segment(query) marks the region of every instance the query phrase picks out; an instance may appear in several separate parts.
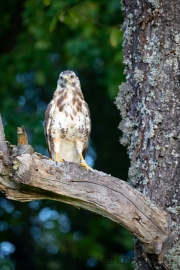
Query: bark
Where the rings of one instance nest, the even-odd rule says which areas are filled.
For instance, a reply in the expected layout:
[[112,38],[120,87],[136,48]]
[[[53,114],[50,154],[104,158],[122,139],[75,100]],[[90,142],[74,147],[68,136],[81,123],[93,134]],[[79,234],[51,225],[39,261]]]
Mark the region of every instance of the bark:
[[[169,233],[170,220],[168,214],[160,208],[151,203],[146,197],[125,182],[101,172],[95,171],[88,171],[79,164],[65,162],[61,163],[50,160],[46,157],[34,152],[30,145],[20,144],[17,146],[11,146],[11,150],[8,152],[3,131],[3,127],[0,120],[0,149],[1,153],[0,160],[0,190],[5,194],[7,198],[24,202],[39,199],[48,199],[55,200],[70,204],[76,207],[81,207],[88,210],[102,215],[118,223],[126,228],[134,234],[141,242],[141,247],[143,247],[143,252],[154,253],[161,258],[164,253],[167,241],[172,242]],[[23,128],[20,133],[18,128],[19,137],[26,133]],[[2,159],[6,155],[6,162]],[[26,137],[22,142],[27,141]]]
[[[179,163],[180,159],[180,127],[179,123],[180,115],[180,74],[179,70],[180,40],[180,32],[179,28],[180,22],[180,1],[158,0],[139,0],[135,1],[123,0],[123,10],[125,19],[124,24],[124,58],[126,78],[126,82],[120,86],[120,92],[117,98],[116,103],[121,112],[122,120],[120,124],[120,128],[123,132],[121,143],[128,146],[128,151],[131,162],[129,173],[129,181],[131,185],[141,192],[153,202],[164,209],[171,213],[172,221],[172,229],[177,236],[179,232],[180,188],[179,180],[180,174],[180,167]],[[173,245],[166,256],[164,265],[160,269],[180,269],[180,260],[179,235],[175,240]],[[157,257],[150,255],[142,256],[141,246],[137,240],[136,249],[136,263],[137,269],[157,269]]]

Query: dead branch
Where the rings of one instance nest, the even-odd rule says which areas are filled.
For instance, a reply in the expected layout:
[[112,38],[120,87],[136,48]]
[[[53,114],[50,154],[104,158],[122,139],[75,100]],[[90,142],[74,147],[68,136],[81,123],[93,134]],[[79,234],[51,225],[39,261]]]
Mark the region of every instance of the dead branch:
[[[124,181],[95,170],[91,172],[79,166],[79,164],[66,162],[60,163],[50,160],[48,158],[37,153],[33,153],[33,148],[29,145],[19,145],[11,149],[9,154],[5,139],[2,123],[0,120],[0,190],[4,193],[7,198],[23,202],[41,199],[46,199],[55,200],[70,204],[76,207],[86,209],[104,216],[118,223],[126,228],[136,236],[142,243],[145,252],[159,254],[161,251],[162,244],[167,238],[169,234],[169,216],[164,210],[160,209],[151,203],[152,202]],[[4,160],[4,155],[6,158],[6,163]]]

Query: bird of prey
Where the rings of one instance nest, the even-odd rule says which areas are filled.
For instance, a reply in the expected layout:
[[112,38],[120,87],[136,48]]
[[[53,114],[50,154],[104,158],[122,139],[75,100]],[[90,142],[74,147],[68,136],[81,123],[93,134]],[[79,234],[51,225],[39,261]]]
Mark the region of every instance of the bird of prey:
[[85,156],[88,149],[89,139],[91,127],[91,122],[89,110],[88,106],[84,99],[81,89],[80,82],[78,78],[73,71],[68,70],[61,72],[59,78],[57,82],[57,87],[52,100],[49,104],[47,108],[45,113],[44,130],[49,152],[51,159],[60,162],[67,161],[81,163],[81,165],[91,170],[91,167],[88,166],[85,161]]

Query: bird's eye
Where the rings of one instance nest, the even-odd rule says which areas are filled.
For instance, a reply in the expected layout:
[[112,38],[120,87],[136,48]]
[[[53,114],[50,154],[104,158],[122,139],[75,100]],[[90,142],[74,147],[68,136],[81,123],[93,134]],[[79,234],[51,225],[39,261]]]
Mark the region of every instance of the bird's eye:
[[61,81],[63,78],[61,75],[60,77]]
[[74,77],[74,75],[71,75],[70,78],[73,79]]

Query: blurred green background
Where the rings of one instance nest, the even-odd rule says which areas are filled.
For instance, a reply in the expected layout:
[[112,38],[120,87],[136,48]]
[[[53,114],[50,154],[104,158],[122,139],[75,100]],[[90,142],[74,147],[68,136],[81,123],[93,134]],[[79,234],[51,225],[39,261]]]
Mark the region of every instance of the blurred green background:
[[[114,104],[119,85],[126,79],[123,73],[122,39],[123,33],[119,30],[123,20],[119,0],[106,1],[102,0],[97,1],[93,0],[88,1],[72,0],[65,1],[55,0],[11,0],[1,1],[0,10],[1,17],[0,38],[0,78],[1,83],[0,92],[0,110],[5,128],[6,140],[17,145],[16,127],[24,125],[28,134],[29,142],[37,151],[48,156],[43,130],[44,112],[53,95],[60,72],[67,69],[75,71],[80,79],[83,93],[86,101],[89,105],[92,121],[92,130],[89,150],[87,156],[87,162],[96,169],[126,180],[129,163],[125,148],[121,146],[119,142],[120,132],[117,127],[120,121],[119,112]],[[84,210],[79,210],[68,205],[52,201],[35,201],[27,203],[16,202],[8,200],[1,193],[0,200],[0,270],[29,270],[92,269],[99,270],[132,269],[133,249],[132,235],[126,230],[117,224],[105,218]]]

